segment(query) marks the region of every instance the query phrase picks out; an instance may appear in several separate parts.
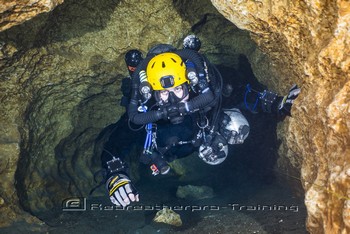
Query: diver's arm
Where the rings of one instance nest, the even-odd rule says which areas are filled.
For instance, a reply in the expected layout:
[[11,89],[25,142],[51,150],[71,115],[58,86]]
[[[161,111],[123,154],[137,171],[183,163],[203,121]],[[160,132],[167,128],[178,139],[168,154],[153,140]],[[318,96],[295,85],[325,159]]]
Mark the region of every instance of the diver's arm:
[[122,155],[113,154],[112,152],[105,148],[104,148],[102,153],[101,156],[101,160],[102,166],[106,171],[107,172],[106,177],[108,178],[112,176],[113,174],[118,173],[123,173],[127,174],[128,170],[128,166],[125,162],[125,160],[122,156]]
[[291,109],[294,101],[298,96],[300,92],[300,89],[295,83],[290,89],[287,95],[283,96],[279,96],[278,94],[271,91],[266,90],[260,94],[259,101],[260,99],[261,108],[263,112],[272,113],[276,114],[277,115],[279,119],[283,120],[286,116],[291,116]]
[[128,110],[128,114],[130,121],[134,123],[134,124],[143,125],[148,123],[152,123],[157,121],[163,118],[164,116],[164,111],[158,110],[153,110],[146,112],[139,112],[138,109],[138,101],[134,100],[136,99],[131,99]]
[[128,205],[132,202],[139,202],[139,195],[136,189],[130,179],[127,172],[128,168],[127,164],[121,158],[116,155],[114,155],[110,152],[105,149],[101,157],[102,165],[106,170],[106,177],[105,175],[106,180],[105,185],[106,183],[106,189],[112,203],[119,206],[123,206],[123,207]]
[[[263,92],[259,92],[251,89],[248,83],[244,96],[244,107],[251,112],[254,113],[262,112],[276,114],[279,119],[283,119],[287,116],[291,116],[291,108],[295,99],[297,98],[300,92],[300,88],[294,84],[289,91],[287,95],[281,96],[274,92],[269,90],[264,90]],[[251,92],[256,96],[254,102],[247,101]]]

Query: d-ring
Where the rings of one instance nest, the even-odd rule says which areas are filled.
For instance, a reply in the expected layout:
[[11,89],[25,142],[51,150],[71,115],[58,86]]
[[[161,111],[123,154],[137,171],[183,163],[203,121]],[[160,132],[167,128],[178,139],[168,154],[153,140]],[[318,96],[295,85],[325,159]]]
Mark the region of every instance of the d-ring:
[[204,116],[206,120],[206,122],[205,126],[201,127],[197,121],[197,126],[202,129],[203,129],[209,126],[209,121],[207,117],[205,116]]

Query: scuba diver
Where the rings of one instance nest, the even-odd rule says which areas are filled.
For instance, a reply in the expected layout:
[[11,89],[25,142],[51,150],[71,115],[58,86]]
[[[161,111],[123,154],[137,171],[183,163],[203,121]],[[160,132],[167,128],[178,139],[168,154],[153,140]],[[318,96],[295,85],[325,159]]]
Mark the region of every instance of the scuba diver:
[[[127,112],[130,123],[146,127],[146,134],[140,162],[149,165],[153,175],[166,175],[170,170],[168,163],[179,158],[185,157],[197,151],[199,157],[206,163],[212,165],[218,165],[226,159],[228,154],[228,144],[242,144],[249,134],[249,123],[238,108],[221,109],[222,95],[230,96],[233,89],[228,86],[223,90],[223,80],[219,70],[202,54],[198,52],[201,46],[200,39],[192,34],[184,39],[183,49],[179,49],[167,44],[161,44],[151,48],[144,59],[139,59],[137,66],[130,72],[131,78],[131,90],[129,103],[127,107]],[[122,157],[108,153],[102,159],[103,167],[107,170],[106,181],[106,188],[112,203],[119,206],[126,206],[133,202],[139,201],[139,195],[128,175],[128,166]],[[295,84],[286,96],[280,96],[271,91],[258,92],[250,88],[245,95],[245,107],[253,113],[261,112],[274,113],[280,116],[289,116],[294,99],[299,95],[300,90]],[[247,102],[247,96],[252,93],[256,93],[256,101],[252,104]]]
[[124,59],[129,73],[129,76],[126,77],[122,79],[121,90],[123,95],[119,104],[127,109],[128,106],[130,101],[131,93],[131,83],[132,85],[131,78],[132,74],[135,70],[137,66],[143,59],[143,55],[141,51],[133,49],[134,50],[129,50],[125,55]]

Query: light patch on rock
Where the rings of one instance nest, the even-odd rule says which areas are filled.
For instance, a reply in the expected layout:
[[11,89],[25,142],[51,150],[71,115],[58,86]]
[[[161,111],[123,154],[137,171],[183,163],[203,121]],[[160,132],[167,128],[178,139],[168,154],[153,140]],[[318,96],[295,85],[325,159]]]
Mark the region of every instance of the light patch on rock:
[[173,211],[168,208],[163,208],[163,209],[157,212],[155,217],[152,221],[164,223],[174,226],[180,226],[182,225],[182,221],[180,215]]

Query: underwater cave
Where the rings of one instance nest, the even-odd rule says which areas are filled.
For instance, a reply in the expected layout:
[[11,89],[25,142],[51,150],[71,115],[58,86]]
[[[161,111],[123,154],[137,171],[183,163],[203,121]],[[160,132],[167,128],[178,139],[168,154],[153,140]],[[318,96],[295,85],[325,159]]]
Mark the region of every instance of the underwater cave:
[[[327,94],[303,98],[292,111],[292,117],[282,121],[267,113],[253,113],[240,109],[250,124],[250,133],[243,145],[229,145],[229,155],[221,165],[211,166],[204,163],[195,153],[172,162],[170,174],[153,176],[149,168],[138,161],[143,145],[136,141],[145,132],[144,128],[131,134],[124,117],[125,109],[119,104],[122,96],[121,81],[128,74],[123,57],[129,49],[139,49],[145,54],[152,46],[162,43],[181,48],[183,38],[192,33],[202,40],[201,52],[220,70],[225,85],[234,87],[232,95],[223,98],[222,107],[227,108],[239,105],[240,94],[234,89],[250,84],[256,91],[271,90],[285,96],[292,84],[297,83],[307,91],[314,82],[313,77],[331,77],[333,73],[347,78],[344,66],[338,69],[327,69],[331,60],[320,59],[320,74],[312,67],[317,57],[312,50],[313,41],[307,36],[313,34],[301,26],[298,34],[294,32],[298,27],[291,23],[304,16],[289,14],[288,22],[271,17],[264,21],[266,5],[256,2],[254,7],[232,3],[230,8],[220,1],[181,0],[148,2],[113,0],[52,1],[49,11],[47,6],[33,5],[33,12],[44,12],[22,21],[18,15],[12,15],[11,10],[28,13],[26,6],[6,4],[0,34],[0,98],[1,102],[0,173],[3,177],[0,193],[0,207],[1,213],[0,232],[9,233],[156,233],[301,233],[336,230],[340,227],[347,228],[348,207],[343,206],[343,217],[335,220],[344,226],[335,225],[323,230],[320,212],[324,207],[315,208],[315,201],[324,201],[326,194],[335,194],[339,197],[347,191],[346,165],[333,168],[345,180],[330,179],[331,183],[344,183],[340,190],[332,193],[322,190],[323,177],[315,174],[320,165],[327,165],[322,155],[334,155],[322,149],[327,138],[336,159],[340,149],[347,153],[345,124],[337,120],[339,116],[332,98],[341,103],[346,92],[346,78],[340,78],[331,85],[326,78],[320,82]],[[131,171],[130,176],[140,194],[140,202],[127,209],[118,209],[109,202],[101,172],[101,155],[105,147],[125,155]],[[153,222],[156,212],[167,206],[181,216],[182,226]],[[194,189],[189,196],[179,196],[178,190],[185,187]],[[271,7],[271,12],[285,12],[283,6],[278,8]],[[324,6],[324,10],[335,18],[332,10]],[[287,31],[278,32],[287,25],[294,25]],[[322,106],[328,106],[332,111],[322,111]],[[331,37],[327,30],[319,35]],[[317,128],[324,129],[323,133],[317,132]],[[294,9],[304,9],[304,4]],[[295,48],[302,46],[304,50]]]

